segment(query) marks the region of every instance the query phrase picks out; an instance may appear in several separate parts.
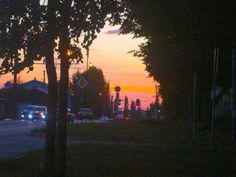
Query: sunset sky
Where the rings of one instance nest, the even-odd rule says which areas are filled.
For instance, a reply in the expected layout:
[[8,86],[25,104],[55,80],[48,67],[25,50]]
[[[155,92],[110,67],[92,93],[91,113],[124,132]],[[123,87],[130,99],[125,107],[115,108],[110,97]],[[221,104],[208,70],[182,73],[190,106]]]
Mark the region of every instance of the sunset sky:
[[[132,39],[132,35],[117,35],[118,27],[110,27],[106,26],[101,32],[98,37],[91,46],[90,53],[89,61],[95,66],[102,69],[105,74],[106,80],[110,82],[111,85],[121,87],[121,99],[125,96],[129,96],[129,101],[139,98],[141,99],[141,105],[144,110],[149,106],[150,102],[154,100],[155,92],[154,94],[155,84],[152,78],[148,78],[148,74],[145,70],[145,66],[140,59],[132,56],[132,54],[128,54],[129,51],[136,49],[138,49],[138,45],[145,39]],[[45,65],[35,65],[34,71],[27,74],[23,72],[19,75],[21,81],[26,82],[24,81],[32,80],[35,76],[39,80],[43,81],[43,72],[45,69]],[[83,64],[72,65],[70,71],[70,76],[79,69],[82,73],[86,68],[86,59]],[[11,74],[8,74],[0,77],[0,86],[2,87],[5,82],[14,78]],[[59,70],[59,66],[57,69]]]

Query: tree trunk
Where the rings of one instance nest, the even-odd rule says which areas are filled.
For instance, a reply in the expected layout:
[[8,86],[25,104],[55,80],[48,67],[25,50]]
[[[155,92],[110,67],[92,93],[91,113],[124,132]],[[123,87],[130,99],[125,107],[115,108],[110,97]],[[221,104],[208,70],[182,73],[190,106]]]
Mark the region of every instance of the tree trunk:
[[[66,119],[67,111],[67,105],[68,81],[69,75],[68,71],[69,67],[68,58],[63,54],[67,51],[64,51],[62,56],[61,54],[61,68],[60,72],[61,72],[59,88],[59,99],[58,122],[57,130],[56,159],[56,171],[57,177],[65,177],[66,159],[66,150],[67,122],[67,117]],[[66,47],[64,39],[60,42],[64,49],[65,46]]]
[[48,103],[47,108],[48,110],[46,126],[46,130],[45,151],[45,173],[46,177],[53,177],[55,174],[55,140],[56,128],[57,106],[57,79],[56,70],[54,62],[54,43],[55,43],[53,35],[54,24],[55,16],[55,12],[54,3],[50,0],[48,6],[47,24],[48,29],[47,46],[48,52],[47,50],[46,63],[46,68],[48,79]]
[[70,47],[70,43],[68,27],[69,19],[69,12],[68,10],[70,9],[71,1],[65,1],[63,7],[64,7],[61,14],[62,16],[63,21],[62,28],[62,32],[60,37],[59,48],[61,60],[60,73],[59,97],[59,106],[58,119],[56,147],[56,173],[57,177],[65,177],[66,170],[66,151],[67,129],[67,100],[68,94],[69,66],[69,57],[71,57],[67,55],[67,52]]

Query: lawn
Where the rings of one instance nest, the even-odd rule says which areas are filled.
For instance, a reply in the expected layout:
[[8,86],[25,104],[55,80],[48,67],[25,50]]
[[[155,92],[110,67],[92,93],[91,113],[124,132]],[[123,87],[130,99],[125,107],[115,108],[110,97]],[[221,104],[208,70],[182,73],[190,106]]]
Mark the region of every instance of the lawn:
[[[230,177],[236,175],[235,168],[235,150],[223,147],[213,150],[206,146],[191,146],[190,136],[191,132],[189,128],[182,124],[171,125],[154,121],[113,121],[103,124],[87,124],[73,125],[67,128],[69,135],[80,139],[90,139],[95,140],[88,143],[84,143],[76,145],[72,145],[68,147],[67,160],[67,177],[157,177]],[[43,177],[43,151],[34,151],[12,159],[0,161],[0,177]],[[177,144],[182,142],[189,146],[182,145],[177,146]],[[34,130],[34,132],[41,132],[44,130]]]
[[[235,163],[233,160],[233,154],[228,150],[218,150],[214,151],[201,149],[195,149],[197,150],[179,148],[171,146],[165,147],[150,146],[116,145],[108,145],[92,143],[84,144],[70,146],[68,149],[67,177],[137,177],[191,177],[229,177],[234,175]],[[43,177],[42,169],[43,157],[42,152],[37,151],[26,154],[23,156],[16,159],[13,159],[0,162],[0,177]]]
[[171,143],[176,142],[183,143],[181,142],[190,143],[191,137],[191,133],[189,127],[186,126],[186,124],[169,124],[160,122],[153,120],[121,120],[119,121],[108,121],[107,123],[103,123],[97,124],[98,123],[76,124],[68,127],[68,135],[73,137],[77,137],[79,139],[89,139],[103,141],[125,142],[144,143]]

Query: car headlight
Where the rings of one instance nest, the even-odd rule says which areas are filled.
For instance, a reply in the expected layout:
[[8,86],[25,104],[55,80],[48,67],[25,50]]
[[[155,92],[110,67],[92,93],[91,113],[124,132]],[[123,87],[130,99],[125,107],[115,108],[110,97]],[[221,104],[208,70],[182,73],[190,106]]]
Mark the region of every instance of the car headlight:
[[46,117],[45,115],[41,115],[44,120]]
[[34,117],[30,114],[29,116],[28,114],[28,118],[31,119]]

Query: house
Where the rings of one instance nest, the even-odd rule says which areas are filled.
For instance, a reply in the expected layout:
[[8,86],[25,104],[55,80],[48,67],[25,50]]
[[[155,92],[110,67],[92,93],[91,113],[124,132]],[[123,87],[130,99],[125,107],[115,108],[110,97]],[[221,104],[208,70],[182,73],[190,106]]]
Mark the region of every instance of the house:
[[[19,113],[20,110],[27,105],[38,105],[47,106],[48,94],[48,84],[44,83],[35,79],[15,86],[9,84],[9,81],[5,86],[5,87],[0,90],[0,108],[2,112],[0,112],[2,116],[1,115],[0,119],[5,117],[7,116],[12,116],[16,118]],[[72,108],[72,96],[68,94],[68,107]],[[12,107],[10,109],[7,105],[11,102]],[[11,115],[7,112],[11,112],[12,114]]]
[[19,85],[22,89],[30,91],[33,90],[37,90],[43,93],[48,94],[48,84],[45,83],[37,80],[35,79],[30,81],[29,81],[25,83]]

